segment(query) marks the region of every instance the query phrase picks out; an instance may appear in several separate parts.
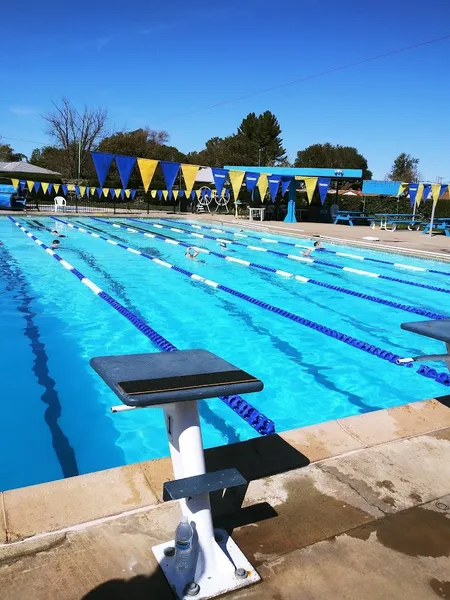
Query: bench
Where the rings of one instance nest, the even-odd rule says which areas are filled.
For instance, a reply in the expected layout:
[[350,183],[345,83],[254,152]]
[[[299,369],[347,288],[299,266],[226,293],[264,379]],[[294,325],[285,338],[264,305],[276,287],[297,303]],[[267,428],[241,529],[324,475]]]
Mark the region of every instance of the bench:
[[370,218],[372,228],[375,229],[377,224],[379,224],[380,230],[391,231],[395,231],[399,225],[403,224],[407,225],[408,230],[412,231],[414,229],[419,230],[419,227],[427,223],[421,220],[420,220],[414,215],[409,213],[405,214],[393,213],[376,213],[375,216]]
[[354,222],[363,221],[365,225],[369,222],[369,218],[367,213],[362,211],[338,211],[335,217],[333,224],[338,224],[339,222],[347,223],[352,227],[354,226]]
[[[435,219],[433,223],[433,230],[440,231],[441,231],[448,237],[450,237],[450,218],[444,219],[446,218],[442,219]],[[424,229],[423,234],[425,234],[429,233],[431,223],[427,223],[425,228]]]

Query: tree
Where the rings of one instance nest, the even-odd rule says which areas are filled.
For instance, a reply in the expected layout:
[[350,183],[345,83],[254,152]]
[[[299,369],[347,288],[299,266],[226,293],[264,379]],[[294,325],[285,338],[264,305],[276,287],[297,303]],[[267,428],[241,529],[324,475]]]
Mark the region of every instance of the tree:
[[242,136],[254,144],[258,157],[258,164],[266,166],[274,166],[286,161],[287,158],[285,149],[283,148],[281,135],[282,131],[277,118],[271,111],[266,111],[258,116],[253,112],[248,114],[242,121],[238,129],[238,136]]
[[410,154],[402,153],[394,160],[389,176],[389,179],[394,181],[409,182],[415,182],[419,180],[418,168],[419,160],[420,159],[412,157]]
[[11,162],[26,161],[27,157],[21,153],[16,153],[12,147],[8,144],[0,144],[0,162]]
[[45,147],[33,149],[30,158],[30,162],[34,165],[60,173],[64,172],[66,156],[64,149],[53,147],[55,146],[43,146]]
[[343,169],[361,169],[363,173],[363,179],[372,179],[372,173],[368,168],[367,159],[353,147],[338,145],[333,145],[329,143],[323,144],[313,144],[303,150],[298,151],[294,166],[299,167]]
[[190,163],[216,167],[221,167],[225,165],[240,165],[253,166],[258,164],[258,146],[243,135],[236,134],[223,138],[217,137],[213,137],[206,142],[205,149],[199,152],[190,153],[187,158]]
[[67,98],[63,98],[59,104],[53,102],[54,111],[42,116],[47,123],[47,133],[55,140],[57,148],[64,150],[64,157],[62,173],[67,177],[73,179],[80,178],[89,160],[89,152],[94,149],[105,136],[108,117],[107,109],[95,109],[85,106],[80,113]]

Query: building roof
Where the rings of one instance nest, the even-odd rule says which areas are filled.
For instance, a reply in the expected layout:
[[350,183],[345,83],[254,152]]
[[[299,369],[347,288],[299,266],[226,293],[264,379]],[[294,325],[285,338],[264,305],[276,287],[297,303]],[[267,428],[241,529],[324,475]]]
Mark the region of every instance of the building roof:
[[12,173],[32,175],[45,175],[49,176],[51,175],[60,177],[60,173],[55,172],[50,170],[39,167],[27,162],[23,161],[19,161],[15,162],[0,162],[0,174],[5,173]]

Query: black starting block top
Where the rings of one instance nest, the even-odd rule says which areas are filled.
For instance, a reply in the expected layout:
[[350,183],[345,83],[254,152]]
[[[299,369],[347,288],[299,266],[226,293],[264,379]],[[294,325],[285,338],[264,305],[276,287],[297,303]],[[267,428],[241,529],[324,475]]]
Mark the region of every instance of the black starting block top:
[[408,331],[434,339],[447,343],[450,343],[450,319],[446,320],[436,320],[402,323],[401,328]]
[[261,391],[264,385],[260,380],[206,350],[188,350],[183,351],[100,357],[93,358],[90,362],[92,367],[108,385],[125,405],[136,407],[147,407],[182,401],[188,401]]

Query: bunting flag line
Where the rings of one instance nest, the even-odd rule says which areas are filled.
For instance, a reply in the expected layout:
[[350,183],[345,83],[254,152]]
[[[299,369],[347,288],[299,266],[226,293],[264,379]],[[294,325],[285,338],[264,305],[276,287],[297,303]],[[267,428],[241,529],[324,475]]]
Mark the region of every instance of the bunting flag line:
[[318,179],[317,177],[309,177],[304,179],[307,195],[309,205],[310,204],[311,204],[316,187]]
[[114,190],[115,198],[119,198],[121,190],[119,187],[118,189],[116,189]]
[[159,161],[151,159],[137,158],[138,167],[139,169],[145,192],[147,192],[154,175],[156,169]]
[[115,196],[115,189],[113,188],[109,188],[109,194],[114,200]]
[[67,192],[67,185],[65,184],[61,184],[61,188],[64,195],[65,194],[66,196]]
[[39,192],[39,190],[41,186],[40,187],[40,182],[34,182],[34,184],[33,188],[35,192]]
[[159,200],[161,200],[163,194],[162,190],[158,190],[157,193]]
[[178,199],[179,191],[180,190],[173,190],[172,193],[175,200],[177,200]]
[[441,184],[437,183],[433,184],[432,183],[431,187],[433,203],[436,203],[438,200],[441,194]]
[[48,192],[50,195],[53,190],[54,184],[50,183],[47,185],[49,186],[48,188]]
[[151,196],[152,198],[156,198],[157,194],[157,190],[152,190],[151,192]]
[[67,184],[67,190],[70,191],[75,191],[75,185],[73,184]]
[[229,172],[229,177],[234,197],[235,201],[237,201],[245,174],[245,171],[231,170]]
[[115,160],[116,164],[122,184],[122,188],[126,188],[130,179],[133,170],[136,163],[136,158],[132,156],[115,155]]
[[28,179],[26,183],[28,188],[28,189],[30,193],[33,191],[34,183],[33,181],[28,181]]
[[168,190],[163,190],[162,193],[162,195],[165,201],[167,201],[168,197]]
[[181,164],[181,169],[183,177],[185,182],[186,190],[186,196],[190,195],[194,185],[200,167],[195,165]]
[[115,155],[111,153],[107,153],[97,152],[91,151],[91,155],[97,175],[99,181],[100,187],[103,187],[104,182],[108,174]]
[[222,193],[223,187],[226,181],[228,174],[228,170],[226,169],[214,167],[212,169],[212,173],[214,180],[215,185],[217,194],[219,197]]
[[399,188],[397,192],[397,196],[399,196],[403,194],[407,189],[408,187],[408,183],[400,183]]
[[19,179],[11,179],[12,184],[15,189],[17,189],[19,185]]
[[84,196],[86,192],[86,186],[79,186],[79,189],[80,197],[84,197]]
[[268,181],[269,191],[272,201],[273,202],[275,202],[279,187],[281,180],[281,176],[272,175],[268,177]]
[[109,188],[102,188],[102,193],[106,198],[109,192]]
[[130,191],[131,199],[134,200],[136,193],[136,189],[131,189]]
[[42,185],[42,189],[45,195],[46,192],[47,194],[47,192],[49,185],[48,183],[42,182],[41,187]]
[[130,194],[131,195],[130,189],[125,189],[125,196],[126,198],[130,198]]
[[160,164],[166,184],[168,193],[171,195],[172,189],[176,178],[180,169],[180,163],[174,163],[166,161],[160,161],[159,165]]
[[102,188],[96,188],[97,194],[99,198],[102,196]]
[[258,182],[257,184],[260,195],[261,201],[263,203],[265,199],[266,194],[268,187],[268,175],[266,174],[261,173],[259,177]]
[[320,177],[318,179],[318,185],[321,204],[323,205],[325,201],[327,195],[331,180],[330,178]]

